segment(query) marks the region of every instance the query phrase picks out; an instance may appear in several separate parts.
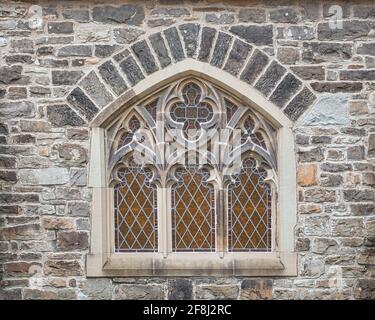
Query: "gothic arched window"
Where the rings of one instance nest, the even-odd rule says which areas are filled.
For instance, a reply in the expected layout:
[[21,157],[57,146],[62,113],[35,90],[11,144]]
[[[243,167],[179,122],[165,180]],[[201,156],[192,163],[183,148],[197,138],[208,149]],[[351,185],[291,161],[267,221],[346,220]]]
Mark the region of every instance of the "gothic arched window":
[[[284,160],[280,160],[280,139],[286,133],[251,105],[245,103],[226,89],[195,76],[189,76],[163,86],[127,107],[105,122],[105,128],[94,128],[92,132],[90,173],[94,180],[100,180],[100,187],[93,189],[94,212],[93,235],[101,233],[105,238],[98,239],[93,236],[92,247],[96,250],[89,259],[89,275],[192,275],[207,274],[278,275],[294,273],[295,256],[290,256],[290,242],[286,230],[290,233],[292,221],[280,221],[280,211],[288,208],[285,198],[286,173],[280,172],[280,167],[291,166]],[[95,267],[91,270],[91,260],[101,264],[100,270]],[[280,248],[287,248],[288,252],[282,252]],[[284,150],[293,150],[289,146]]]

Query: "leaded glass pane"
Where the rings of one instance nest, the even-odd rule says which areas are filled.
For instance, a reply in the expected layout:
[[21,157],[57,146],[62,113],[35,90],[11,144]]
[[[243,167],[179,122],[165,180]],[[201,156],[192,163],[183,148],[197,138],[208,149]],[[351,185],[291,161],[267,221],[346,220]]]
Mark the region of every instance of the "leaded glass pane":
[[178,182],[172,189],[172,227],[173,251],[215,251],[215,220],[214,189],[206,181],[208,177],[208,172],[200,170],[196,167],[192,166],[185,168],[181,168],[177,170],[176,175]]
[[135,165],[134,166],[123,168],[118,171],[118,176],[121,182],[117,184],[114,190],[115,224],[115,248],[117,252],[132,252],[157,251],[157,202],[156,187],[149,183],[153,173],[140,167]]
[[243,163],[241,171],[235,178],[235,183],[231,184],[228,189],[228,239],[229,251],[271,251],[271,187],[264,180],[267,174],[265,170],[256,167],[256,161],[251,158],[247,158]]

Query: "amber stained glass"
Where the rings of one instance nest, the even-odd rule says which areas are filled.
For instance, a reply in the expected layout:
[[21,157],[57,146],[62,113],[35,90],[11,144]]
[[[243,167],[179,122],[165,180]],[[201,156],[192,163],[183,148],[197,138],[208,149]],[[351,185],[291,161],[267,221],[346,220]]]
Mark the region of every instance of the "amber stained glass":
[[172,231],[173,251],[215,251],[215,228],[214,191],[213,187],[206,182],[208,173],[193,166],[179,169],[175,174],[179,181],[172,189]]
[[115,248],[117,252],[132,252],[153,251],[157,251],[157,208],[156,187],[149,182],[152,175],[151,172],[136,166],[121,169],[118,174],[121,181],[114,189],[115,223]]
[[265,183],[266,172],[264,169],[256,168],[256,164],[255,160],[251,158],[247,158],[243,163],[241,171],[235,178],[235,183],[229,186],[228,195],[228,241],[229,251],[271,251],[271,189],[269,184]]

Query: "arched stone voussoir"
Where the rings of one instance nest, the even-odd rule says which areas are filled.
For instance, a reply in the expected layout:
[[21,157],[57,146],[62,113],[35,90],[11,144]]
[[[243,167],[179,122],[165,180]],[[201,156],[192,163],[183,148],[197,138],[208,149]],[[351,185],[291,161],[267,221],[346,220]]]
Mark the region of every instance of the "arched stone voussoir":
[[[261,96],[272,104],[275,110],[281,110],[290,120],[295,121],[311,106],[316,99],[315,94],[291,71],[261,49],[258,45],[266,45],[270,43],[259,43],[259,37],[253,35],[255,26],[247,26],[239,25],[231,27],[227,33],[222,31],[195,23],[184,23],[155,33],[130,45],[104,61],[92,71],[87,74],[69,94],[67,98],[68,103],[81,115],[90,122],[100,113],[107,108],[113,109],[113,105],[118,105],[124,98],[119,99],[126,93],[127,97],[141,93],[141,88],[148,88],[147,83],[150,77],[160,77],[160,81],[166,81],[165,74],[169,74],[169,79],[177,77],[182,72],[186,75],[189,71],[188,64],[195,65],[190,68],[190,72],[195,72],[198,65],[202,74],[209,71],[208,77],[214,78],[216,72],[218,80],[224,74],[235,78],[235,82],[245,84],[244,91],[248,90]],[[272,40],[272,30],[266,26],[264,30],[255,30],[259,32],[265,32]]]

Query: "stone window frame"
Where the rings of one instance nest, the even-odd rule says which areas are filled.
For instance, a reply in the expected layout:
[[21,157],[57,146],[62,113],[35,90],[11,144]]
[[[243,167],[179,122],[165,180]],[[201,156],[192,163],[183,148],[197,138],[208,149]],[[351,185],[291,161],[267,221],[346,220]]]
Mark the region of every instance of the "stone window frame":
[[[296,168],[294,145],[293,123],[282,111],[255,90],[236,78],[212,66],[189,59],[173,66],[168,67],[149,76],[137,84],[100,112],[90,123],[91,132],[89,174],[89,186],[92,190],[92,215],[90,252],[87,256],[87,277],[134,276],[293,276],[297,275],[297,254],[294,250],[294,227],[296,223],[297,207]],[[202,78],[229,92],[266,118],[277,130],[278,162],[279,173],[278,206],[274,232],[277,250],[269,252],[239,252],[227,253],[223,256],[206,252],[194,253],[187,252],[170,254],[166,256],[162,253],[114,253],[112,240],[114,232],[113,205],[113,188],[107,188],[106,171],[105,128],[108,123],[121,114],[124,109],[130,107],[169,83],[186,76],[193,76]]]

